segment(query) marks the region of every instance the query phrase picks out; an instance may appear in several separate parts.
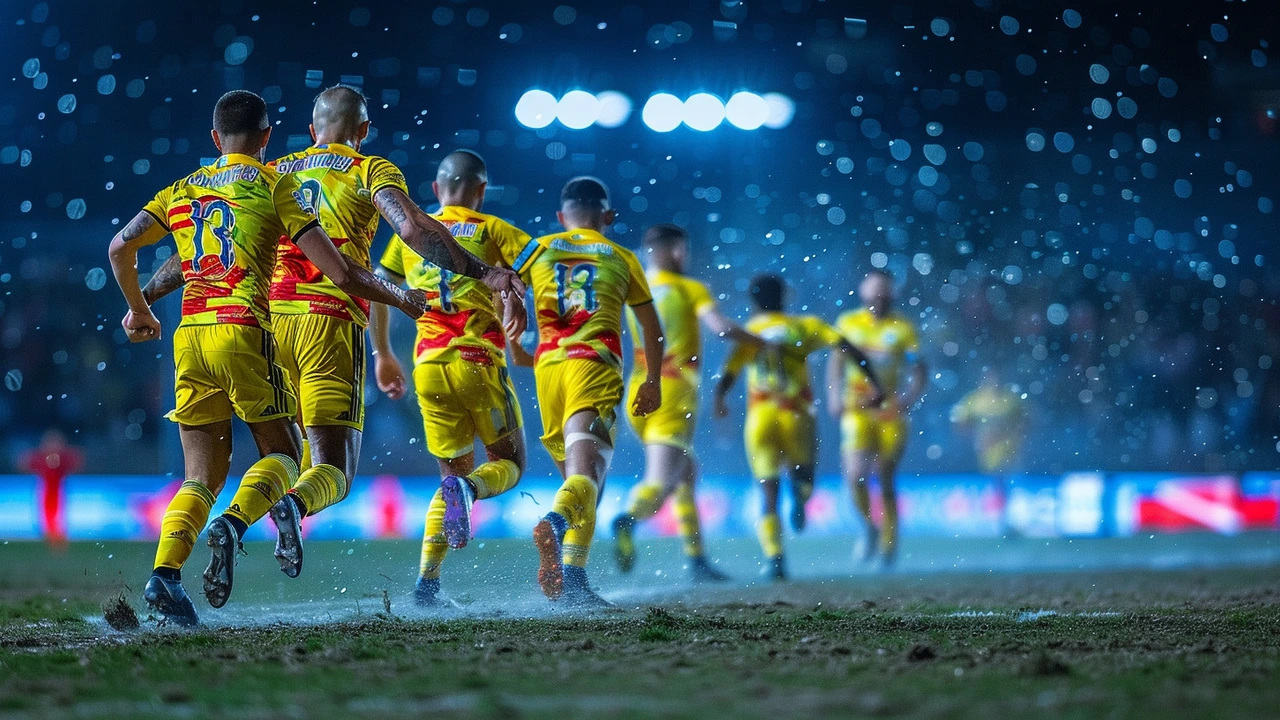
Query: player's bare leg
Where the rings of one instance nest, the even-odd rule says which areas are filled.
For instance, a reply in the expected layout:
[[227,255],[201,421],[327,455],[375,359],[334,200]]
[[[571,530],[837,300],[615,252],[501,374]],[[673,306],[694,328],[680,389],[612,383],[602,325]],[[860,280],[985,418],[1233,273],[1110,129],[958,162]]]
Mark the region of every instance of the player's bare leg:
[[879,550],[879,530],[873,521],[869,485],[876,458],[875,454],[867,451],[858,450],[844,454],[845,479],[857,510],[863,520],[863,533],[855,547],[855,558],[862,562],[869,562],[875,558]]
[[301,437],[296,425],[291,419],[281,418],[249,424],[261,457],[245,474],[226,512],[209,524],[207,543],[211,550],[210,562],[204,573],[204,590],[210,605],[216,608],[222,607],[228,600],[232,591],[237,553],[242,552],[242,538],[248,527],[266,515],[298,478],[298,465],[301,454]]
[[232,447],[231,420],[200,426],[180,425],[180,438],[184,455],[184,480],[178,492],[170,502],[161,525],[161,534],[152,575],[145,587],[144,598],[152,610],[160,615],[164,621],[183,626],[194,626],[198,621],[194,605],[181,583],[181,569],[190,555],[196,540],[203,529],[214,501],[224,486],[229,471]]
[[608,424],[592,409],[573,414],[565,423],[564,431],[566,459],[560,465],[565,481],[556,495],[552,510],[534,528],[534,539],[540,561],[538,580],[545,595],[552,600],[563,598],[571,604],[580,607],[599,607],[610,605],[592,590],[587,581],[585,568],[595,527],[597,502],[613,450]]
[[362,431],[343,425],[313,425],[306,428],[309,464],[283,498],[271,508],[271,517],[277,528],[277,542],[275,553],[282,572],[293,579],[301,573],[303,562],[301,518],[315,514],[347,497],[355,474],[362,440]]
[[786,580],[786,572],[782,544],[782,530],[778,512],[780,487],[780,477],[771,477],[759,479],[762,496],[762,509],[761,518],[757,526],[757,533],[764,557],[764,563],[761,573],[762,577],[776,582]]
[[430,503],[426,520],[419,575],[414,595],[419,605],[430,607],[442,604],[439,598],[441,565],[450,548],[459,549],[466,545],[472,534],[471,509],[473,502],[501,494],[516,486],[524,471],[526,460],[525,440],[522,430],[517,430],[485,447],[487,462],[476,466],[474,452],[450,459],[438,459],[442,479],[441,486]]
[[683,448],[660,444],[646,444],[644,448],[646,460],[646,473],[642,481],[634,487],[631,493],[627,510],[613,519],[612,528],[615,541],[615,555],[620,570],[626,574],[633,569],[636,556],[634,537],[634,526],[639,522],[650,518],[658,512],[666,500],[682,482],[691,482],[692,460]]
[[878,459],[877,474],[881,492],[883,509],[880,536],[880,562],[882,568],[888,569],[896,562],[898,533],[898,510],[896,486],[896,473],[900,458],[882,454]]

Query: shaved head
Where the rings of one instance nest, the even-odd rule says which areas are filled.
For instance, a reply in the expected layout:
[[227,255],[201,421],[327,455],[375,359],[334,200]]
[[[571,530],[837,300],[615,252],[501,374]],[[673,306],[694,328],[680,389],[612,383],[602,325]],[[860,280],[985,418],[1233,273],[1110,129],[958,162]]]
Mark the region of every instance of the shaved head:
[[332,139],[348,140],[359,136],[362,125],[369,121],[366,99],[358,89],[345,85],[336,85],[321,92],[316,98],[313,108],[312,124],[313,132],[317,137],[323,136]]
[[442,192],[453,193],[467,190],[488,182],[487,168],[484,160],[475,152],[468,150],[457,150],[446,156],[439,165],[435,180]]

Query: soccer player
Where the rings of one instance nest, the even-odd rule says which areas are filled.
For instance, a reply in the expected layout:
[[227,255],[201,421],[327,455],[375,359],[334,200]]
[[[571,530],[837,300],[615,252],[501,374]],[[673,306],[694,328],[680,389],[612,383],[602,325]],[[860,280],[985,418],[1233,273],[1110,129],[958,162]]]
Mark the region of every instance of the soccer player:
[[[474,279],[446,270],[416,253],[396,235],[382,256],[379,274],[393,282],[424,290],[432,307],[417,320],[413,380],[424,423],[428,451],[437,458],[443,479],[428,508],[415,599],[422,606],[439,606],[441,565],[449,549],[465,547],[472,535],[471,510],[474,501],[495,496],[514,488],[525,470],[526,455],[522,416],[507,369],[504,332],[492,289]],[[449,153],[440,164],[432,186],[441,207],[435,215],[463,247],[495,266],[512,264],[531,236],[496,217],[482,212],[488,180],[487,168],[480,156],[466,149]],[[379,388],[394,401],[405,395],[406,377],[390,343],[389,314],[383,306],[374,306],[372,327],[375,349],[375,374]],[[477,438],[485,450],[486,462],[476,464],[475,445]],[[522,307],[514,316],[523,320],[527,317]],[[514,330],[517,335],[524,330],[523,324]]]
[[[288,521],[316,514],[347,496],[355,475],[364,418],[364,329],[371,303],[347,294],[322,273],[287,237],[279,244],[270,294],[270,307],[280,362],[300,403],[299,423],[304,429],[302,472],[286,496],[271,511],[280,529],[275,556],[288,577],[299,576],[303,564],[300,524]],[[512,297],[519,299],[524,287],[512,271],[488,266],[459,245],[445,227],[419,209],[409,198],[402,172],[388,160],[359,152],[370,125],[365,97],[353,87],[338,85],[319,93],[314,103],[310,131],[315,145],[267,164],[269,168],[297,178],[299,201],[312,210],[341,253],[366,270],[370,268],[370,246],[381,215],[405,238],[399,241],[460,274],[481,279],[498,291],[514,290]]]
[[975,452],[983,473],[1000,474],[1007,472],[1014,464],[1024,439],[1028,420],[1026,407],[1021,396],[1002,382],[998,368],[986,368],[981,384],[952,408],[950,420],[960,430],[972,433]]
[[114,275],[130,307],[121,324],[132,342],[159,339],[161,328],[138,284],[137,252],[173,233],[184,284],[182,320],[174,336],[176,407],[168,416],[179,424],[185,463],[185,479],[165,514],[153,572],[143,593],[149,605],[166,620],[185,626],[199,622],[193,604],[181,583],[181,570],[227,477],[231,456],[231,418],[234,414],[250,425],[261,457],[244,476],[227,511],[210,523],[207,540],[213,554],[204,575],[204,591],[212,607],[223,607],[231,594],[236,555],[247,527],[265,515],[297,478],[301,447],[294,420],[296,400],[278,363],[271,331],[268,294],[279,238],[287,235],[344,292],[395,305],[414,318],[425,308],[425,297],[393,287],[339,253],[306,204],[296,178],[281,175],[261,163],[271,133],[265,101],[248,91],[231,91],[218,100],[214,111],[212,138],[222,156],[163,189],[112,240],[109,253]]
[[[761,574],[778,582],[786,579],[778,501],[781,474],[784,469],[790,470],[793,505],[791,519],[794,530],[801,531],[806,522],[805,505],[813,492],[817,435],[807,358],[811,354],[829,348],[839,348],[832,361],[866,366],[866,357],[817,316],[785,314],[786,285],[780,276],[765,275],[753,279],[748,292],[758,311],[746,324],[744,329],[770,343],[763,347],[748,343],[739,343],[728,359],[715,390],[716,416],[723,418],[729,413],[725,398],[744,368],[748,371],[748,394],[744,441],[751,469],[763,492],[763,511],[756,530],[766,560]],[[867,370],[872,393],[878,386],[874,372]]]
[[[630,423],[646,449],[646,477],[632,489],[627,510],[613,520],[616,556],[621,571],[630,573],[635,562],[634,528],[637,522],[655,515],[669,495],[674,495],[674,508],[694,581],[722,581],[728,578],[709,563],[703,550],[694,491],[697,470],[693,442],[698,406],[702,353],[699,321],[719,337],[750,344],[762,345],[759,338],[743,330],[720,311],[705,285],[685,275],[690,249],[686,230],[674,224],[659,224],[647,229],[641,245],[648,279],[664,335],[666,351],[661,365],[662,407],[645,418],[629,412]],[[649,374],[643,353],[637,347],[630,386],[633,398]],[[636,332],[632,314],[632,331]]]
[[577,177],[563,187],[557,218],[566,230],[529,241],[513,265],[532,288],[540,338],[535,360],[520,346],[511,323],[504,323],[516,363],[534,366],[543,427],[542,441],[565,478],[551,509],[534,527],[534,540],[540,559],[538,581],[546,597],[579,607],[608,606],[589,586],[585,570],[596,521],[597,501],[614,448],[616,410],[623,398],[621,331],[623,306],[630,306],[642,332],[646,375],[633,395],[631,410],[640,418],[656,411],[662,403],[661,368],[664,351],[661,325],[643,269],[635,255],[601,234],[616,218],[603,182],[591,177]]
[[[870,360],[870,368],[859,368],[833,362],[827,368],[830,417],[840,420],[842,429],[842,461],[846,483],[850,484],[856,506],[865,521],[864,533],[854,554],[864,563],[877,559],[884,568],[891,567],[896,558],[898,508],[895,484],[895,473],[904,451],[908,431],[907,412],[923,396],[927,379],[927,369],[920,356],[916,332],[909,320],[894,310],[894,279],[887,271],[875,269],[861,282],[858,293],[864,307],[840,315],[835,326],[847,341],[865,350]],[[878,531],[872,517],[868,484],[873,471],[879,482],[883,504],[882,526]],[[867,370],[873,369],[882,382],[885,393],[873,392]],[[909,373],[910,379],[904,389],[903,380]]]

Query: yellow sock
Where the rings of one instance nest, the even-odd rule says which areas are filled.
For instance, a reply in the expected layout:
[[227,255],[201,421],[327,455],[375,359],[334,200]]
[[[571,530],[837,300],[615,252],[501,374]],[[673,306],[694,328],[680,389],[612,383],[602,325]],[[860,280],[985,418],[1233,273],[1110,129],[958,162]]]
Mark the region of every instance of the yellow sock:
[[703,550],[700,534],[700,524],[693,487],[689,484],[683,483],[676,488],[674,495],[674,509],[677,522],[683,541],[684,552],[689,557],[699,557],[703,555]]
[[282,498],[286,491],[298,479],[298,468],[293,459],[283,454],[270,454],[257,461],[245,474],[225,514],[238,519],[247,525],[251,525],[266,515],[272,506]]
[[519,482],[521,473],[516,463],[510,460],[502,459],[481,464],[468,477],[476,489],[476,499],[482,499],[492,497],[503,493],[511,489]]
[[783,555],[781,524],[777,513],[770,513],[763,516],[757,524],[757,535],[765,556],[772,559]]
[[430,503],[426,517],[420,563],[420,576],[429,579],[435,579],[440,577],[440,568],[449,548],[443,532],[443,524],[445,505],[441,492],[437,490]]
[[551,509],[564,517],[570,523],[563,542],[563,563],[585,568],[594,532],[598,489],[591,479],[582,475],[574,475],[567,478],[556,495]]
[[665,498],[665,489],[660,482],[644,481],[634,486],[630,494],[628,514],[638,520],[648,519],[659,511]]
[[302,501],[308,516],[313,516],[325,508],[345,498],[349,490],[349,483],[343,471],[331,465],[321,464],[312,467],[301,474],[289,492],[294,494]]
[[207,522],[215,497],[207,487],[195,480],[186,480],[182,484],[169,504],[162,522],[159,542],[153,567],[162,568],[180,569],[190,555],[197,538]]
[[312,467],[310,448],[310,443],[306,436],[304,428],[303,434],[302,445],[301,462],[299,468],[300,473],[305,472]]

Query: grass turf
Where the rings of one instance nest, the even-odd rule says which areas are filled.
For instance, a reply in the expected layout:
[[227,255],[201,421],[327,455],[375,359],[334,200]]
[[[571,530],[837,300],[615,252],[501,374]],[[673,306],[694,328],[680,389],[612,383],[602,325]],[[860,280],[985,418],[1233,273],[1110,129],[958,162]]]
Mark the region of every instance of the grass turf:
[[[849,548],[833,541],[792,542],[792,564],[800,579],[782,586],[747,583],[755,561],[750,543],[716,543],[723,565],[742,581],[723,588],[689,589],[680,573],[678,549],[670,541],[645,544],[636,576],[624,579],[607,570],[606,543],[593,559],[600,588],[620,608],[579,617],[551,612],[531,584],[533,552],[519,542],[478,543],[446,563],[446,585],[467,609],[440,615],[419,612],[409,603],[416,543],[313,543],[303,578],[289,582],[275,570],[268,545],[253,546],[238,570],[236,593],[225,611],[213,611],[196,596],[206,627],[191,633],[158,629],[116,634],[101,621],[100,602],[123,588],[138,608],[152,548],[142,544],[78,544],[57,556],[36,545],[5,544],[0,553],[0,717],[322,716],[387,718],[409,716],[562,717],[569,713],[605,717],[921,716],[1196,717],[1273,716],[1280,697],[1280,581],[1270,534],[1232,538],[1198,536],[1081,542],[1016,540],[996,542],[920,541],[907,544],[902,569],[887,576],[841,572]],[[1214,560],[1252,559],[1249,567],[1152,568]],[[200,551],[188,573],[188,589],[199,590]],[[1010,556],[1034,570],[1008,570]]]

